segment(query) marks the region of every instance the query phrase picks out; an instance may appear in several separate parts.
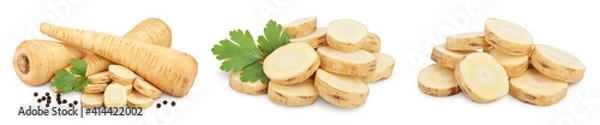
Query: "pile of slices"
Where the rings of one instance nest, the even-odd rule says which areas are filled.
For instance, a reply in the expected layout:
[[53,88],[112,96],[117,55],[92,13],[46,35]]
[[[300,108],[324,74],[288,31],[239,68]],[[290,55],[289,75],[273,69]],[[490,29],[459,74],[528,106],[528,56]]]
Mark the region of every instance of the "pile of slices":
[[379,36],[368,31],[365,25],[354,20],[347,19],[343,19],[332,21],[326,28],[317,28],[317,17],[308,17],[295,20],[282,28],[289,34],[291,43],[280,47],[266,57],[263,63],[263,69],[265,74],[271,81],[267,84],[263,84],[258,81],[254,83],[240,81],[240,72],[235,72],[230,75],[230,87],[240,92],[252,95],[257,95],[267,93],[270,100],[278,104],[289,106],[305,106],[313,104],[319,96],[334,105],[345,108],[355,108],[364,105],[367,99],[369,92],[369,88],[366,83],[376,82],[387,78],[391,76],[395,62],[391,56],[380,53],[380,43]]
[[[143,109],[150,107],[155,99],[159,98],[163,92],[151,84],[140,78],[137,78],[133,71],[121,65],[110,65],[107,71],[94,74],[89,76],[89,84],[82,89],[83,93],[80,100],[83,106],[87,108],[104,107],[123,107],[127,106],[132,107],[139,107]],[[54,91],[60,91],[54,88]]]
[[508,94],[525,103],[538,106],[547,106],[555,104],[565,97],[569,83],[577,83],[581,81],[585,71],[585,67],[577,58],[566,52],[548,45],[534,44],[532,36],[525,30],[519,26],[510,22],[494,18],[486,19],[484,31],[459,34],[447,37],[445,45],[439,45],[434,47],[430,58],[437,63],[422,69],[418,77],[418,85],[423,93],[434,96],[448,96],[456,94],[461,91],[474,102],[485,103],[497,100]]

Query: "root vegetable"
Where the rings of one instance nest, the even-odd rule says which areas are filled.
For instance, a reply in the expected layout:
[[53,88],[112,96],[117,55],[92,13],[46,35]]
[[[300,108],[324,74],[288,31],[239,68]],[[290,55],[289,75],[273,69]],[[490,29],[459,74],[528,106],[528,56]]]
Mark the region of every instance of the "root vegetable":
[[40,27],[40,31],[49,36],[67,43],[87,50],[95,53],[118,64],[128,67],[135,72],[165,92],[174,96],[181,97],[187,95],[194,82],[197,73],[198,65],[195,59],[191,56],[185,53],[165,47],[159,46],[128,38],[124,38],[104,33],[70,28],[54,25],[46,23],[42,23]]
[[346,19],[342,19],[333,21],[328,25],[327,30],[326,40],[329,46],[338,50],[349,52],[356,51],[360,49],[365,46],[366,40],[369,33],[365,25],[361,23],[354,20]]
[[103,71],[105,72],[102,72],[90,75],[87,77],[89,81],[89,84],[98,84],[111,83],[112,79],[109,76],[109,72],[107,71]]
[[574,56],[566,52],[556,48],[550,46],[544,45],[535,45],[533,52],[531,55],[531,62],[532,66],[540,72],[548,77],[561,81],[571,83],[576,83],[582,80],[583,78],[586,67]]
[[104,98],[103,94],[97,94],[83,93],[80,98],[81,103],[83,107],[91,109],[98,107],[103,107],[104,105]]
[[135,78],[135,74],[130,70],[123,66],[117,65],[110,65],[108,71],[109,72],[109,76],[113,81],[113,82],[121,84],[126,85],[132,84]]
[[439,64],[433,64],[421,70],[418,76],[418,86],[421,91],[426,94],[439,97],[448,96],[454,95],[460,92],[461,90],[455,77],[454,70],[443,66]]
[[250,95],[258,95],[267,93],[267,89],[269,85],[270,84],[264,83],[263,84],[260,80],[253,82],[242,82],[240,78],[241,76],[241,71],[237,72],[231,73],[229,80],[229,86],[233,89],[239,92],[244,93]]
[[439,45],[434,47],[430,58],[438,64],[448,67],[448,68],[455,69],[455,68],[463,57],[471,53],[474,53],[478,51],[451,51],[445,48],[444,45]]
[[377,35],[373,33],[369,32],[368,36],[367,37],[365,45],[362,48],[362,49],[372,53],[379,53],[381,49],[380,37]]
[[392,75],[395,63],[395,61],[391,56],[381,53],[373,53],[373,54],[376,58],[376,67],[377,67],[374,73],[373,74],[368,76],[362,77],[361,78],[364,82],[369,83],[380,81],[384,79],[388,78]]
[[320,68],[326,71],[345,75],[356,76],[362,77],[371,75],[375,73],[377,66],[376,67],[377,62],[376,57],[372,54],[364,50],[360,50],[351,52],[340,51],[335,49],[331,47],[319,47],[317,51],[321,60],[321,66]]
[[287,32],[289,34],[290,38],[296,38],[305,36],[315,32],[317,23],[317,18],[315,17],[305,17],[307,18],[303,18],[295,20],[288,24],[284,26],[283,27],[283,31]]
[[481,103],[485,103],[494,101],[499,99],[503,97],[508,93],[509,89],[509,85],[507,73],[504,69],[493,57],[486,53],[474,53],[466,56],[457,66],[455,70],[455,75],[461,89],[472,101]]
[[491,46],[490,44],[486,42],[485,37],[485,35],[483,31],[479,31],[477,32],[471,32],[463,33],[446,37],[446,42],[445,46],[448,50],[457,51],[473,51],[473,50],[486,48]]
[[154,99],[141,94],[135,91],[134,91],[127,95],[127,103],[126,105],[130,107],[139,107],[143,109],[145,109],[151,106],[154,100]]
[[325,46],[323,45],[326,44],[326,28],[317,28],[314,32],[306,36],[295,38],[290,39],[290,42],[303,42],[309,44],[312,48],[316,48],[321,46]]
[[519,56],[502,53],[495,49],[491,49],[490,51],[489,49],[489,54],[503,66],[506,71],[508,76],[510,77],[514,77],[521,76],[527,69],[529,65],[529,56],[527,55]]
[[283,85],[272,82],[269,83],[268,92],[268,97],[270,101],[283,105],[290,106],[305,106],[313,104],[317,99],[318,97],[318,92],[314,85],[314,80],[312,79],[308,79],[300,83],[292,85]]
[[82,89],[83,93],[98,94],[99,94],[103,93],[108,85],[107,83],[100,83],[98,84],[89,84]]
[[530,67],[523,75],[518,77],[510,78],[510,89],[509,93],[514,97],[523,102],[534,105],[539,106],[549,106],[554,104],[558,102],[563,99],[566,95],[567,90],[568,86],[568,83],[553,79],[547,77],[540,73],[536,70]]
[[126,89],[126,93],[129,94],[133,91],[133,84],[126,84],[128,85],[124,85],[122,86]]
[[104,94],[103,100],[106,107],[122,107],[126,106],[127,100],[127,94],[126,90],[124,86],[120,84],[109,84],[106,88]]
[[14,55],[12,64],[17,75],[20,80],[27,85],[36,86],[49,82],[54,75],[54,72],[70,65],[70,58],[81,58],[85,55],[81,51],[75,48],[69,46],[63,43],[53,41],[43,40],[26,40],[19,45],[16,49]]
[[265,75],[273,82],[281,84],[287,84],[289,85],[299,83],[309,78],[318,68],[321,63],[317,54],[313,48],[309,45],[305,43],[300,43],[290,43],[286,45],[282,46],[278,48],[265,58],[263,68]]
[[531,51],[533,44],[533,39],[529,32],[517,25],[513,23],[507,21],[494,18],[486,19],[485,26],[485,37],[486,41],[499,51],[507,54],[516,55],[528,55]]
[[330,73],[324,70],[319,69],[316,74],[315,79],[315,86],[318,90],[319,94],[322,98],[330,103],[340,107],[347,108],[356,108],[361,106],[365,104],[370,90],[366,83],[359,78],[341,75]]
[[160,97],[162,95],[162,91],[157,88],[153,85],[147,82],[146,81],[139,78],[136,78],[136,79],[133,84],[133,88],[138,92],[143,95],[156,99]]

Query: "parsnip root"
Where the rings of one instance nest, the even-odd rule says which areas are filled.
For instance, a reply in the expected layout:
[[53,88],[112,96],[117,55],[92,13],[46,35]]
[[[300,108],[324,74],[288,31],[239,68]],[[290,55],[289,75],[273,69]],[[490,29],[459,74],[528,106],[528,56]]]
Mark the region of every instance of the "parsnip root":
[[127,95],[127,103],[126,105],[130,107],[139,107],[143,109],[145,109],[151,106],[152,106],[154,99],[141,94],[136,91],[134,91]]
[[471,50],[473,51],[451,51],[445,48],[444,45],[438,45],[433,48],[431,56],[431,59],[436,62],[436,63],[449,68],[454,69],[463,58],[468,54],[472,53],[476,53],[478,51]]
[[229,80],[229,86],[233,89],[239,92],[244,93],[250,95],[258,95],[267,93],[267,89],[269,86],[269,84],[265,83],[263,83],[259,80],[255,82],[242,82],[240,78],[241,71],[237,72],[231,73]]
[[135,82],[134,80],[133,88],[138,92],[143,95],[156,99],[160,97],[162,95],[162,91],[157,88],[153,85],[142,79],[138,78],[136,78]]
[[327,30],[326,40],[329,46],[338,50],[348,52],[352,52],[360,49],[365,46],[368,34],[369,33],[365,25],[361,23],[354,20],[346,19],[342,19],[333,21],[328,25]]
[[300,83],[292,85],[283,85],[272,82],[269,83],[268,92],[268,97],[271,101],[282,105],[291,106],[305,106],[313,104],[317,99],[318,97],[318,92],[314,85],[314,80],[312,79],[308,79]]
[[474,53],[466,56],[457,66],[455,70],[455,75],[461,89],[472,101],[482,103],[486,103],[494,101],[499,99],[503,97],[508,93],[509,89],[509,85],[507,73],[504,69],[493,57],[486,53]]
[[54,72],[70,65],[70,58],[81,58],[85,55],[80,50],[62,43],[54,41],[42,40],[26,40],[17,46],[12,62],[14,70],[20,80],[27,85],[36,86],[49,82],[54,75]]
[[83,107],[91,109],[98,107],[103,107],[104,105],[104,98],[103,94],[95,94],[83,93],[80,98],[81,103]]
[[439,64],[433,64],[421,70],[418,76],[418,86],[423,93],[433,96],[443,97],[444,96],[449,96],[454,95],[462,91],[461,90],[455,77],[454,70],[443,66]]
[[539,106],[549,106],[554,104],[558,102],[564,98],[566,94],[568,87],[568,83],[549,78],[540,73],[536,70],[530,67],[523,75],[518,77],[510,78],[510,90],[509,92],[512,96],[525,103],[534,105]]
[[122,107],[126,106],[127,100],[127,93],[125,87],[122,86],[124,85],[118,84],[113,84],[115,83],[107,85],[106,90],[105,90],[103,99],[105,107]]
[[373,53],[373,54],[376,58],[376,67],[377,67],[374,73],[372,74],[361,78],[364,82],[369,83],[377,82],[388,78],[392,75],[395,63],[395,61],[391,56],[381,53]]
[[113,82],[121,84],[126,85],[132,84],[135,78],[135,74],[130,70],[127,68],[123,66],[117,65],[110,65],[108,71],[109,73],[109,77],[113,80]]
[[485,35],[483,31],[479,31],[477,32],[470,32],[458,34],[446,37],[446,41],[445,46],[448,50],[457,51],[473,51],[473,50],[486,48],[491,46],[490,44],[486,42],[485,37]]
[[507,54],[516,55],[528,55],[531,51],[533,43],[533,39],[529,32],[517,25],[513,23],[507,21],[494,18],[488,18],[485,23],[485,37],[486,41],[499,51]]
[[330,73],[324,70],[319,69],[316,74],[315,79],[315,86],[318,91],[320,96],[325,100],[334,105],[345,108],[356,108],[364,105],[368,96],[370,90],[366,83],[359,78],[341,75]]
[[309,78],[318,68],[321,63],[317,54],[313,48],[309,45],[305,43],[299,42],[295,42],[280,47],[274,51],[268,56],[265,58],[263,68],[265,75],[273,82],[281,84],[286,84],[290,85],[299,83]]
[[91,84],[95,84],[110,83],[112,82],[112,80],[109,76],[109,72],[107,71],[103,72],[102,72],[91,75],[88,76],[89,83]]
[[296,38],[305,36],[315,32],[317,23],[317,18],[315,17],[305,17],[307,18],[303,18],[295,20],[288,24],[284,26],[283,27],[283,31],[287,32],[289,34],[290,38]]
[[586,67],[574,56],[566,52],[556,48],[545,45],[536,45],[531,56],[531,64],[541,73],[548,77],[561,81],[571,83],[576,83],[582,80],[583,78]]
[[317,51],[321,60],[321,66],[320,68],[326,71],[334,73],[353,76],[358,76],[362,77],[371,75],[375,73],[377,66],[376,67],[377,62],[376,57],[372,54],[364,50],[360,50],[351,52],[340,51],[330,47],[319,47]]
[[96,94],[100,94],[104,93],[105,90],[108,85],[107,83],[98,83],[94,84],[89,84],[82,89],[83,93]]

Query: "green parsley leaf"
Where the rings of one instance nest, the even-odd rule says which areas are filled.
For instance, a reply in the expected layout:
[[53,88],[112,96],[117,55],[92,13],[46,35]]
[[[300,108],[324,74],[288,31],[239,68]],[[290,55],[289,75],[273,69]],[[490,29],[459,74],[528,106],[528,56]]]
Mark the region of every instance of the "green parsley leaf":
[[268,77],[264,74],[263,68],[263,64],[261,64],[257,62],[254,63],[244,68],[245,71],[240,74],[241,78],[239,79],[243,82],[254,82],[260,79],[263,84],[266,83],[268,83],[270,81]]
[[56,71],[55,73],[56,77],[52,79],[51,85],[62,90],[62,94],[73,90],[78,91],[79,91],[89,83],[89,79],[85,78],[85,74],[87,69],[87,64],[84,60],[80,60],[72,57],[71,62],[71,66],[73,66],[69,69],[73,72],[72,73],[64,69]]
[[259,36],[258,41],[259,45],[258,46],[262,51],[268,54],[272,53],[273,51],[279,47],[287,44],[290,43],[290,37],[288,33],[286,32],[282,32],[282,25],[278,24],[273,20],[270,20],[264,29],[264,32],[265,36]]
[[220,41],[220,44],[215,45],[211,50],[213,54],[217,56],[216,58],[220,60],[226,60],[221,65],[220,69],[224,71],[232,71],[236,72],[253,63],[260,59],[265,59],[260,53],[249,31],[244,32],[241,30],[234,30],[229,33],[231,41],[226,39]]
[[231,40],[225,39],[220,41],[219,44],[215,45],[211,50],[218,60],[226,60],[221,64],[220,69],[224,71],[234,71],[232,72],[242,71],[240,80],[244,82],[255,82],[259,80],[263,83],[267,83],[270,81],[264,73],[262,64],[257,62],[258,60],[266,58],[260,53],[259,49],[263,52],[269,54],[279,47],[289,43],[290,36],[282,30],[282,26],[271,19],[264,29],[264,36],[259,36],[258,41],[259,45],[257,47],[249,31],[236,30],[230,31],[229,35]]
[[72,58],[71,61],[71,65],[72,65],[71,69],[70,69],[72,73],[80,76],[86,76],[87,64],[84,60],[80,60],[75,58]]

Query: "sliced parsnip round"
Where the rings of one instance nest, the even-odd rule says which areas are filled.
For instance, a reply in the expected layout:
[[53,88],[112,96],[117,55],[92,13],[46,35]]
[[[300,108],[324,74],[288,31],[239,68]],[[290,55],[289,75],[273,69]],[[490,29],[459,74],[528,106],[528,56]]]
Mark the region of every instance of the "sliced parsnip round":
[[132,71],[125,67],[120,65],[110,65],[108,69],[109,71],[109,76],[113,81],[114,82],[125,85],[134,83],[133,82],[135,77],[135,75]]
[[99,94],[103,93],[108,85],[107,83],[101,83],[99,84],[89,84],[82,89],[83,93],[98,94]]
[[89,83],[92,84],[94,84],[109,83],[113,80],[109,77],[109,72],[107,71],[102,72],[98,73],[88,76]]
[[458,34],[446,37],[446,42],[445,46],[448,50],[457,51],[473,51],[473,50],[486,48],[491,46],[490,44],[486,42],[485,37],[485,35],[483,31],[478,31],[476,32],[470,32]]
[[317,18],[315,17],[304,17],[306,18],[302,18],[295,20],[284,26],[283,27],[283,31],[287,32],[290,36],[290,38],[296,38],[305,36],[315,32],[317,23]]
[[485,26],[485,37],[486,41],[499,51],[507,54],[516,55],[529,55],[530,52],[533,45],[533,38],[529,32],[517,25],[513,23],[507,21],[494,18],[486,19]]
[[271,82],[270,84],[269,82],[268,93],[268,97],[270,101],[283,105],[290,106],[305,106],[313,104],[317,99],[318,97],[318,92],[314,85],[314,80],[312,79],[308,79],[300,83],[292,85],[283,85]]
[[509,94],[521,101],[526,103],[538,106],[549,106],[554,104],[558,102],[564,98],[566,94],[568,86],[568,83],[549,78],[540,73],[536,70],[530,67],[523,75],[518,77],[510,78],[510,89]]
[[299,42],[294,43],[290,43],[286,45],[280,47],[274,51],[264,60],[263,67],[264,72],[267,77],[272,81],[279,84],[295,84],[304,81],[310,77],[318,68],[321,63],[317,54],[313,48],[309,45],[305,43]]
[[376,53],[380,52],[381,48],[380,37],[377,35],[373,33],[369,32],[368,36],[367,37],[366,42],[362,49],[372,53]]
[[138,78],[137,77],[133,84],[133,88],[138,92],[141,94],[155,99],[161,97],[162,93],[162,91],[161,90],[157,88],[153,85],[142,79]]
[[126,106],[127,100],[127,93],[126,89],[123,85],[119,84],[116,84],[112,83],[114,84],[109,84],[106,88],[104,93],[104,97],[103,99],[104,101],[104,105],[107,107],[122,107]]
[[490,55],[503,66],[506,71],[508,76],[510,77],[514,77],[521,76],[528,69],[529,63],[529,57],[528,55],[524,55],[520,56],[507,54],[501,52],[495,49],[492,49],[488,51]]
[[366,76],[361,78],[364,82],[369,83],[380,81],[384,79],[388,78],[392,75],[395,63],[395,61],[391,56],[381,53],[373,53],[373,54],[376,58],[376,68],[375,72],[371,75]]
[[303,42],[308,44],[313,47],[311,48],[316,48],[322,46],[324,46],[326,39],[326,28],[317,28],[314,32],[306,36],[295,38],[290,39],[290,42]]
[[153,98],[146,96],[141,94],[136,91],[134,91],[127,95],[127,103],[126,105],[130,107],[139,107],[143,109],[145,109],[151,106],[154,100]]
[[126,84],[128,85],[124,85],[122,86],[126,89],[126,93],[129,94],[132,92],[133,88],[133,84]]
[[432,51],[431,58],[434,61],[438,64],[448,67],[448,68],[455,69],[455,68],[462,58],[468,54],[478,52],[473,50],[471,51],[451,51],[445,48],[444,45],[438,45],[434,47]]
[[355,51],[360,49],[365,46],[366,40],[368,35],[368,31],[365,25],[361,23],[354,20],[348,19],[341,19],[333,21],[328,25],[327,30],[326,40],[329,46],[338,50],[349,52]]
[[241,78],[241,75],[242,71],[238,71],[238,72],[232,72],[229,78],[229,86],[233,89],[239,92],[244,93],[250,95],[258,95],[267,93],[267,88],[271,85],[264,83],[262,83],[261,80],[260,80],[253,82],[242,82],[240,78]]
[[481,103],[485,103],[494,101],[499,99],[503,97],[508,93],[509,89],[509,85],[507,73],[504,69],[493,57],[486,53],[473,53],[466,56],[457,66],[455,70],[455,75],[461,89],[472,101]]
[[318,91],[320,96],[325,100],[334,105],[345,108],[356,108],[361,106],[365,104],[367,98],[370,90],[366,83],[359,78],[349,76],[341,75],[330,73],[324,70],[319,69],[316,74],[315,79],[315,86]]
[[351,52],[340,51],[330,47],[319,47],[317,51],[321,60],[321,69],[331,72],[346,75],[354,76],[358,76],[362,77],[371,75],[375,73],[377,61],[374,55],[364,50],[360,50]]
[[83,93],[80,98],[81,103],[83,107],[93,109],[91,108],[102,107],[104,106],[104,98],[103,94],[97,94]]
[[533,52],[531,55],[531,64],[540,72],[548,77],[559,80],[565,82],[572,83],[576,83],[582,80],[586,68],[577,58],[570,54],[566,52],[556,48],[550,46],[544,45],[535,45]]
[[421,70],[418,77],[418,85],[421,91],[426,94],[439,97],[448,96],[454,95],[460,92],[461,90],[459,86],[455,77],[453,69],[448,68],[443,66],[439,64],[433,64]]

